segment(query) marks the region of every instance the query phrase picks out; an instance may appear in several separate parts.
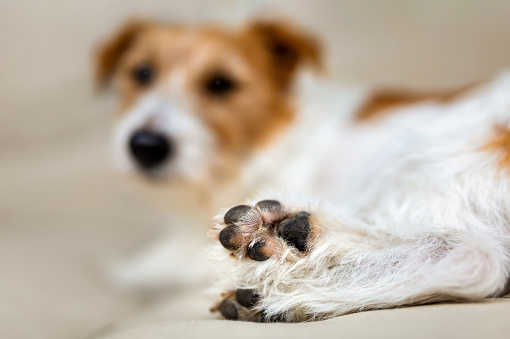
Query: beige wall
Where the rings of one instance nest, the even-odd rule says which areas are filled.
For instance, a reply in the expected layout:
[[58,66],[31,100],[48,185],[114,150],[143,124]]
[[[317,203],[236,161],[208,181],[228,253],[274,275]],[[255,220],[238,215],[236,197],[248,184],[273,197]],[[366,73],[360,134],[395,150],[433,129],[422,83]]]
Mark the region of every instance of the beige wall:
[[92,0],[86,1],[46,0],[2,1],[0,5],[0,109],[0,142],[10,142],[21,134],[27,138],[47,137],[61,127],[91,123],[91,114],[83,115],[83,108],[71,110],[60,103],[60,97],[64,92],[75,104],[86,105],[91,101],[91,89],[88,75],[90,51],[95,42],[125,19],[134,16],[153,17],[182,22],[197,22],[203,20],[235,22],[253,14],[289,17],[307,27],[323,39],[327,48],[329,69],[333,75],[357,82],[413,85],[417,87],[448,87],[489,76],[500,69],[510,65],[510,1],[472,0],[350,0],[346,1],[322,0],[189,0],[185,1],[167,0]]
[[[196,22],[204,19],[231,22],[255,14],[279,14],[290,17],[315,31],[324,38],[331,53],[331,65],[335,74],[365,81],[399,81],[421,85],[448,84],[482,76],[510,63],[510,44],[508,40],[510,28],[510,1],[474,0],[337,0],[189,0],[185,1],[165,0],[128,1],[124,0],[94,0],[88,1],[38,0],[8,1],[2,0],[0,13],[1,69],[4,81],[19,83],[31,76],[32,87],[56,73],[52,65],[58,65],[58,73],[70,73],[86,61],[91,44],[125,18],[133,16],[155,17],[173,21]],[[22,77],[18,72],[20,66],[27,74]]]

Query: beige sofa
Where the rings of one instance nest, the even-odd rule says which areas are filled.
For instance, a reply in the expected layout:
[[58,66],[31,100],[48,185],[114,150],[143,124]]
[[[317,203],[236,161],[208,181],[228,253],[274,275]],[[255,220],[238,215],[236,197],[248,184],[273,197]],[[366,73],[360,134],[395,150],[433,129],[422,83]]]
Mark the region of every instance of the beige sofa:
[[[192,21],[210,17],[234,22],[266,1],[156,1],[132,2],[119,0],[74,2],[46,1],[2,2],[0,9],[0,338],[257,338],[278,337],[301,338],[356,338],[360,337],[423,338],[440,337],[457,338],[509,338],[510,300],[502,299],[470,304],[447,304],[366,312],[315,323],[293,324],[260,324],[224,321],[208,313],[211,299],[199,293],[204,286],[194,286],[187,289],[172,287],[152,293],[134,293],[114,287],[105,276],[111,263],[151,243],[172,220],[173,211],[180,208],[169,198],[167,213],[147,202],[131,182],[112,171],[109,138],[115,103],[112,96],[94,93],[89,74],[89,55],[94,42],[129,15],[153,16]],[[362,1],[316,2],[300,0],[291,5],[289,1],[267,1],[284,13],[308,25],[324,36],[330,47],[330,65],[333,75],[341,74],[350,80],[428,86],[448,86],[488,75],[510,63],[510,47],[506,35],[510,28],[510,6],[503,4],[491,8],[485,1],[451,2],[444,8],[437,2],[414,2],[410,8],[406,2],[390,1],[378,4]]]

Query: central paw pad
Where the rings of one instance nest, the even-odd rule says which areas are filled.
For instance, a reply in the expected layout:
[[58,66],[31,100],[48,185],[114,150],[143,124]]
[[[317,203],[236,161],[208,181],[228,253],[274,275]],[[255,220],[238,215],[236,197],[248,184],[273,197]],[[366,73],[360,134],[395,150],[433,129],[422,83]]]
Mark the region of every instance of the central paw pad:
[[236,257],[247,257],[256,261],[264,261],[283,252],[285,246],[290,246],[301,252],[307,251],[310,247],[310,238],[312,227],[310,221],[311,215],[306,211],[296,212],[288,211],[281,203],[275,200],[261,200],[254,207],[246,205],[239,205],[228,210],[223,219],[224,223],[223,228],[219,234],[218,239],[223,247],[233,252]]
[[306,212],[300,212],[293,217],[286,219],[282,220],[278,226],[277,231],[278,231],[278,235],[288,243],[296,248],[301,251],[306,251],[308,245],[307,240],[309,236],[310,230],[310,225],[309,220],[310,214]]

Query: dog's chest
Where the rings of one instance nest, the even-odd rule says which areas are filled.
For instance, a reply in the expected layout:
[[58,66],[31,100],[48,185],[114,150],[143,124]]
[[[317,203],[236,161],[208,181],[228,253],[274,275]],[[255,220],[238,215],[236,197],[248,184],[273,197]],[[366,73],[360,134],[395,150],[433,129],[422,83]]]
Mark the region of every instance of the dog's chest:
[[308,81],[304,83],[299,94],[297,117],[292,126],[283,134],[277,137],[275,141],[252,158],[243,174],[244,185],[257,189],[264,187],[274,188],[291,192],[309,194],[332,201],[337,201],[344,185],[367,157],[386,135],[384,128],[374,127],[358,129],[352,122],[354,114],[363,101],[367,93],[364,89]]

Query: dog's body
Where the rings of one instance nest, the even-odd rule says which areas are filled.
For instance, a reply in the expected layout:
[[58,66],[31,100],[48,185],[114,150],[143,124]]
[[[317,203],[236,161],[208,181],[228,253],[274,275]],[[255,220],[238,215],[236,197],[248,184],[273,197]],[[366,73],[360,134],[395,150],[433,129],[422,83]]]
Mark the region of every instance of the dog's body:
[[[278,199],[291,215],[303,210],[318,218],[312,225],[320,235],[313,239],[306,256],[284,245],[262,263],[230,260],[225,276],[239,288],[248,288],[264,292],[257,310],[288,321],[323,318],[362,310],[436,301],[473,300],[502,294],[509,273],[508,238],[510,214],[508,210],[509,180],[507,161],[510,76],[506,74],[449,104],[439,104],[432,101],[404,108],[380,121],[361,123],[352,116],[352,110],[343,115],[331,115],[315,128],[306,124],[310,140],[287,138],[288,146],[298,146],[284,156],[275,152],[276,157],[264,161],[278,166],[262,175],[285,188],[285,193],[271,192],[258,197]],[[253,246],[262,235],[255,233],[248,246]],[[246,319],[255,319],[255,314],[238,315]],[[218,230],[225,229],[220,219]],[[325,207],[315,197],[329,205]],[[295,135],[303,136],[303,129]]]
[[[360,310],[448,300],[476,300],[502,294],[510,271],[510,209],[510,74],[505,74],[492,81],[446,99],[414,100],[374,99],[372,92],[303,79],[295,92],[288,90],[300,61],[314,60],[317,54],[311,42],[280,26],[258,26],[251,34],[260,34],[274,43],[271,50],[280,70],[260,75],[243,69],[243,62],[232,57],[238,71],[220,71],[222,82],[227,74],[242,73],[247,77],[275,77],[273,82],[259,79],[255,84],[275,93],[252,93],[229,112],[243,111],[243,122],[224,119],[215,123],[190,109],[194,105],[174,97],[187,74],[168,70],[162,87],[139,95],[126,106],[128,111],[118,124],[119,153],[130,163],[127,144],[131,143],[131,151],[153,175],[187,174],[192,180],[217,191],[224,185],[236,188],[239,196],[267,187],[259,199],[272,199],[231,208],[223,219],[219,218],[210,235],[219,241],[210,250],[211,258],[226,266],[218,285],[231,290],[216,307],[226,318],[261,321],[297,321],[326,318]],[[158,131],[177,140],[175,165],[152,166],[160,157],[141,155],[132,135],[147,130]],[[157,144],[155,153],[167,155],[169,146],[160,145],[159,137],[149,136],[149,144]],[[227,80],[228,90],[249,80]],[[161,90],[166,89],[172,95],[161,97]],[[188,35],[182,44],[194,44]],[[263,62],[255,66],[264,69],[270,67]],[[250,113],[250,104],[259,108]]]

